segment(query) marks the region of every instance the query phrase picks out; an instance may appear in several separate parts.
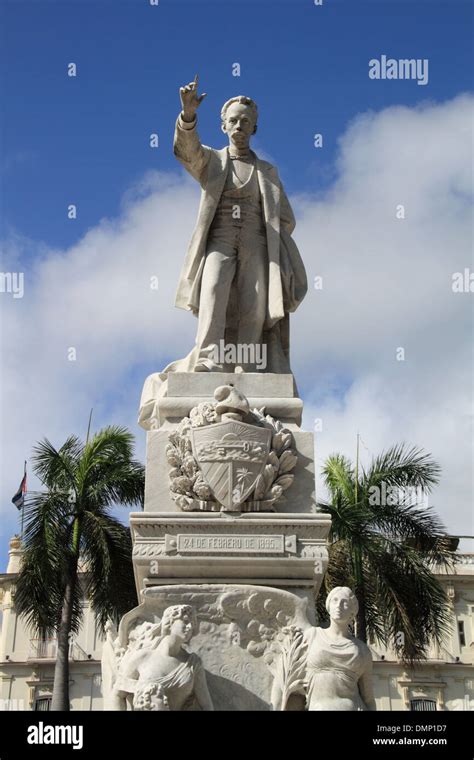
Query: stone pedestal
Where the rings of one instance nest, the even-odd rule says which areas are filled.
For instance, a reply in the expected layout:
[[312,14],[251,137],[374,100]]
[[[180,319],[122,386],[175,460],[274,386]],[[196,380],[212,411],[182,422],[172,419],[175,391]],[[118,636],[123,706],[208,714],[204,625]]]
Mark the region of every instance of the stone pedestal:
[[133,561],[138,592],[151,586],[174,583],[233,582],[308,589],[313,596],[318,590],[327,566],[326,538],[330,527],[330,519],[327,515],[317,514],[243,513],[237,516],[230,516],[223,513],[187,513],[131,513],[130,520],[133,539]]
[[293,374],[239,373],[188,373],[176,372],[169,374],[166,383],[162,382],[158,374],[151,375],[146,379],[143,390],[140,409],[140,425],[148,430],[163,427],[168,429],[180,422],[200,401],[214,401],[214,392],[217,387],[228,384],[234,385],[240,392],[246,396],[252,409],[265,407],[266,413],[276,417],[289,428],[297,428],[301,423],[303,403],[297,396]]
[[142,396],[141,417],[143,426],[147,431],[146,477],[145,490],[145,512],[167,512],[176,509],[171,496],[167,474],[169,470],[166,454],[170,434],[193,407],[202,402],[214,402],[214,390],[219,386],[231,384],[247,397],[250,408],[264,409],[265,413],[277,418],[293,435],[298,459],[294,471],[295,478],[287,496],[278,503],[278,512],[305,513],[315,513],[316,506],[314,460],[314,438],[313,433],[301,430],[300,425],[303,406],[301,399],[296,398],[293,375],[262,374],[198,373],[169,373],[166,396],[156,395],[161,387],[154,374],[147,379]]
[[[143,591],[141,604],[122,618],[119,634],[119,646],[125,650],[130,646],[134,631],[162,620],[165,609],[175,605],[190,605],[196,612],[199,629],[188,648],[199,657],[205,670],[208,689],[215,710],[241,710],[264,711],[272,710],[276,701],[275,677],[281,652],[286,648],[293,628],[302,628],[308,623],[308,600],[305,594],[271,587],[246,584],[220,583],[181,584],[154,586]],[[199,709],[192,705],[187,709]]]
[[[316,511],[314,471],[313,435],[300,429],[302,402],[297,398],[293,375],[199,373],[170,373],[165,387],[156,375],[145,381],[139,421],[147,430],[146,482],[144,512],[130,514],[133,545],[133,563],[140,605],[123,618],[119,631],[120,647],[134,649],[134,628],[141,632],[161,621],[165,609],[177,605],[190,605],[196,613],[198,628],[187,649],[197,654],[205,669],[209,692],[215,709],[264,710],[275,708],[275,676],[283,651],[293,651],[290,640],[295,631],[315,623],[315,599],[328,563],[326,543],[331,518]],[[185,512],[177,507],[176,493],[170,491],[171,470],[182,474],[170,454],[170,442],[179,450],[183,419],[195,414],[193,425],[204,402],[215,405],[215,389],[232,384],[231,397],[240,399],[236,413],[225,414],[199,428],[216,436],[217,463],[210,457],[206,468],[201,462],[188,421],[185,455],[201,467],[204,480],[213,466],[232,480],[240,471],[255,476],[260,466],[274,471],[275,483],[284,483],[284,492],[272,503],[256,493],[247,502],[226,508],[214,494],[214,500],[190,500]],[[255,457],[246,456],[252,464],[243,469],[240,451],[247,451],[256,445]],[[270,447],[261,459],[264,437]],[[243,430],[242,444],[234,431]],[[254,429],[257,442],[251,442]],[[228,428],[221,423],[229,418]],[[258,410],[258,415],[244,412]]]

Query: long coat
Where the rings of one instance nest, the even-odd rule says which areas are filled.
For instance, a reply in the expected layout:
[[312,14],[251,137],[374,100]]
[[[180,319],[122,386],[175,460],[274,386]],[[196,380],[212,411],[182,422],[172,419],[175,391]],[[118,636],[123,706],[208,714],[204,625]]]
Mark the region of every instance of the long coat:
[[[261,342],[267,346],[267,372],[282,373],[291,373],[289,358],[289,313],[295,310],[306,294],[307,284],[305,269],[296,245],[290,236],[296,224],[293,213],[274,166],[257,158],[256,165],[268,245],[268,284],[267,316]],[[174,141],[174,153],[185,168],[201,184],[202,192],[198,218],[180,276],[176,299],[176,306],[199,313],[200,290],[209,230],[225,184],[230,161],[228,149],[216,150],[201,144],[193,121],[188,127],[178,116]],[[145,381],[140,404],[139,424],[146,429],[152,429],[160,415],[157,410],[160,398],[166,395],[168,374],[172,372],[193,372],[199,357],[199,346],[195,345],[186,357],[173,361],[162,371],[151,374]]]
[[[295,225],[295,218],[275,167],[269,163],[257,158],[256,163],[258,181],[262,199],[262,206],[267,239],[268,263],[268,293],[265,329],[269,330],[289,312],[294,311],[305,296],[307,289],[306,273],[298,249],[291,236]],[[174,140],[174,153],[186,170],[201,184],[202,192],[197,221],[181,272],[175,302],[178,307],[199,313],[199,298],[209,230],[225,184],[230,161],[228,148],[217,150],[201,144],[196,128],[196,120],[188,126],[179,115],[176,125]]]

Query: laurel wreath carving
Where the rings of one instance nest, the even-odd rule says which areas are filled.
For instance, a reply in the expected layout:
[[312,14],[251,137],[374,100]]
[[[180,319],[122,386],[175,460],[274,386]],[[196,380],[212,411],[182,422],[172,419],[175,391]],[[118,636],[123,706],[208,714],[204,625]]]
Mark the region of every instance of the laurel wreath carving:
[[[211,425],[219,421],[216,409],[217,403],[203,402],[192,409],[189,416],[184,418],[169,436],[169,442],[165,450],[168,463],[170,467],[169,474],[171,497],[182,511],[192,511],[197,509],[220,510],[220,505],[215,499],[209,486],[204,480],[198,464],[193,454],[190,433],[192,428]],[[297,462],[297,458],[293,434],[278,420],[264,413],[264,408],[249,413],[246,422],[270,429],[272,433],[271,446],[264,469],[258,477],[254,489],[244,502],[258,511],[273,511],[275,503],[282,498],[283,494],[291,485],[294,479],[293,470]]]

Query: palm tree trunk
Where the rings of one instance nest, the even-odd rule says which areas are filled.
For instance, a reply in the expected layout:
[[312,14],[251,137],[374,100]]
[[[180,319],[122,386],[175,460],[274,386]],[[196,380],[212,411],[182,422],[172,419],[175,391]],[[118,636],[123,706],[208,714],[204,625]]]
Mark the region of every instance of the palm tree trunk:
[[363,572],[362,552],[359,546],[353,544],[352,555],[353,567],[355,583],[354,593],[358,601],[358,612],[356,616],[356,628],[355,633],[358,639],[367,642],[366,606],[365,605],[365,594]]
[[69,690],[69,659],[70,637],[74,596],[77,578],[79,540],[80,532],[79,521],[76,516],[73,528],[72,552],[64,594],[60,622],[57,633],[57,654],[54,675],[53,692],[51,704],[51,710],[60,711],[70,711]]
[[366,621],[365,600],[365,596],[363,586],[359,586],[355,591],[356,596],[358,600],[359,605],[358,612],[356,618],[356,634],[357,638],[367,643],[367,628]]
[[51,706],[51,710],[62,711],[69,711],[70,707],[69,698],[69,650],[70,642],[69,638],[71,627],[73,596],[74,598],[74,589],[77,578],[77,563],[76,567],[71,574],[66,584],[64,595],[60,622],[57,633],[57,651],[54,677],[53,692]]

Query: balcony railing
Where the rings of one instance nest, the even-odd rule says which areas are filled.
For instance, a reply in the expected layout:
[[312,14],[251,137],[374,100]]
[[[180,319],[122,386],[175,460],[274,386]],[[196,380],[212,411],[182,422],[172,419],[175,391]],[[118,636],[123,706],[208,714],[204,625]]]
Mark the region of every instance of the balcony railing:
[[[28,655],[28,660],[55,660],[57,655],[57,638],[52,638],[48,639],[30,639],[30,647]],[[90,659],[86,652],[74,641],[69,644],[69,660],[78,661],[86,660]]]

